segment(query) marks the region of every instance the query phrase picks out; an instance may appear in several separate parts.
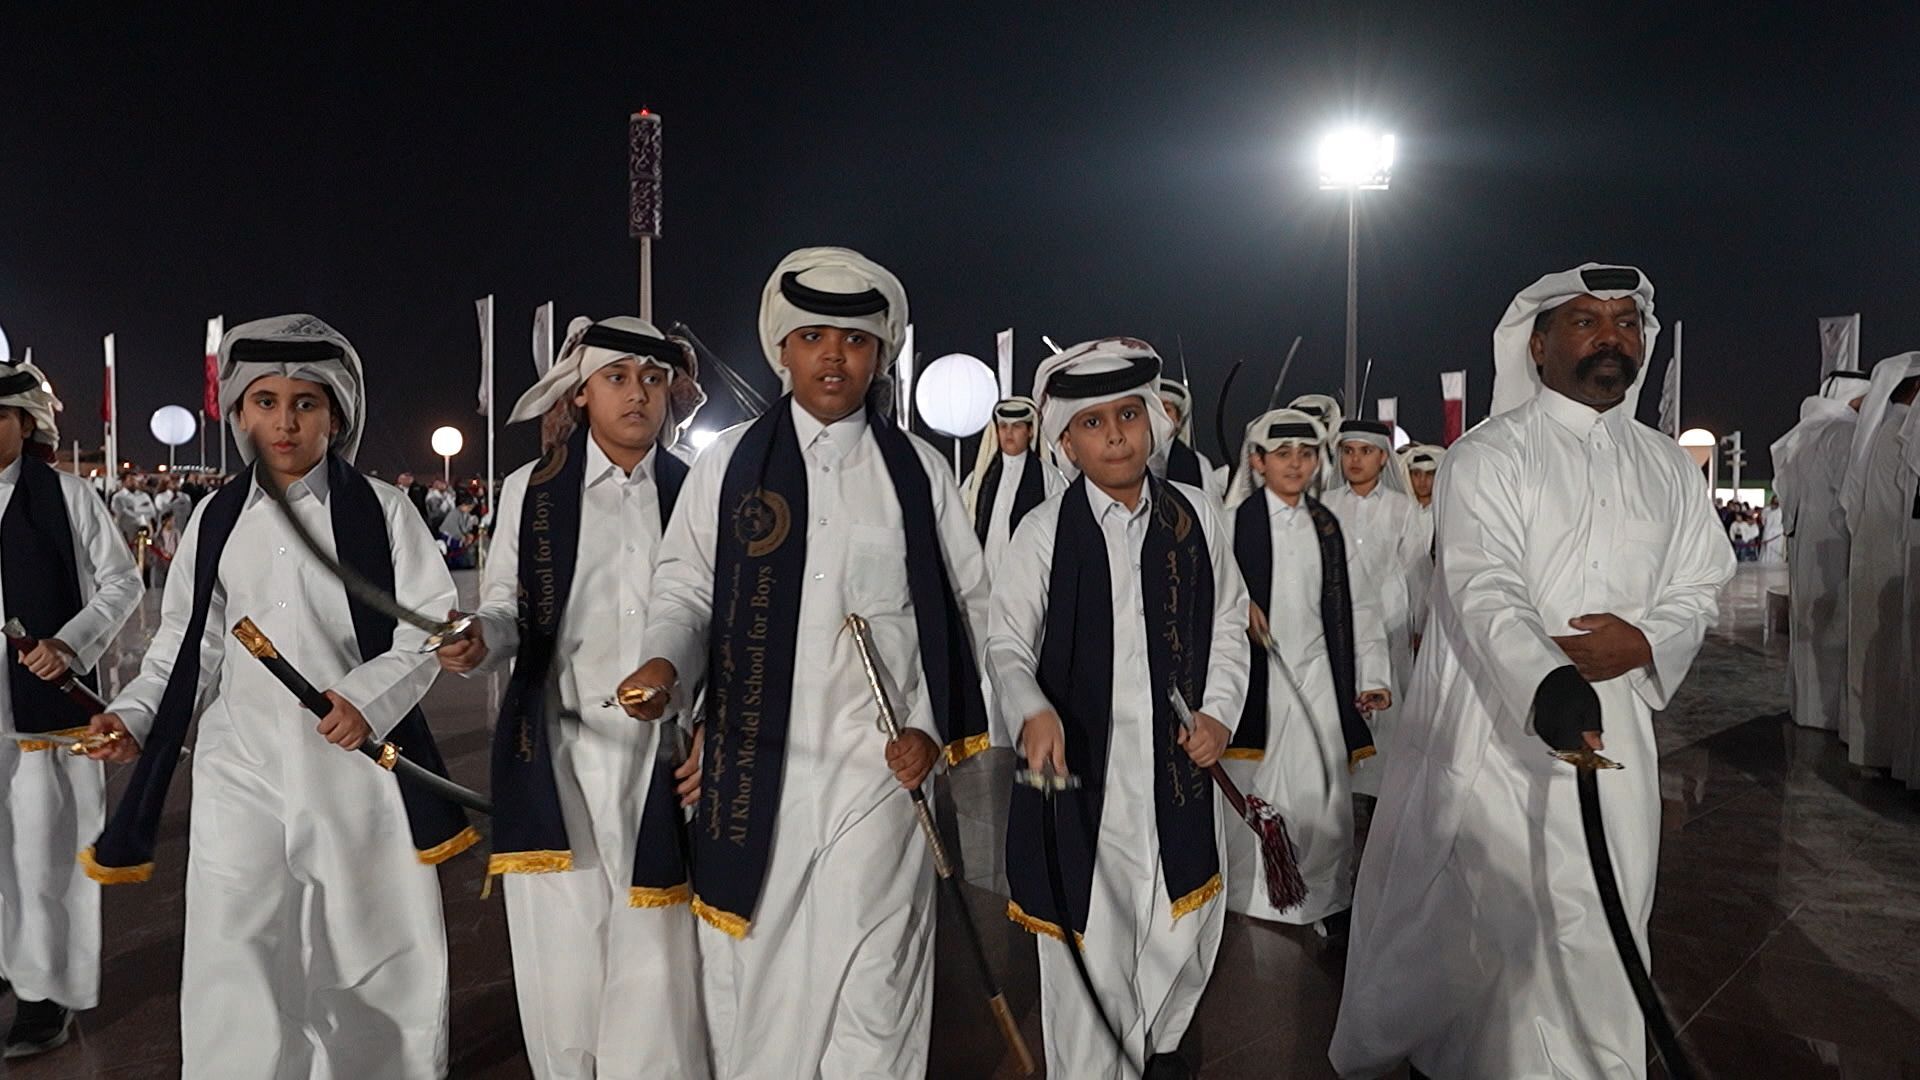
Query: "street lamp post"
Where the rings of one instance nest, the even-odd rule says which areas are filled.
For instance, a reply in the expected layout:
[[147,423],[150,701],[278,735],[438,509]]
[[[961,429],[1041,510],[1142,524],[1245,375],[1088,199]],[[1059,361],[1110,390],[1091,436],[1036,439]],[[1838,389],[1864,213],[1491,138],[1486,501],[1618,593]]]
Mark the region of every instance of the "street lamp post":
[[1357,193],[1362,190],[1388,190],[1395,147],[1395,136],[1355,127],[1337,130],[1323,137],[1319,149],[1320,186],[1322,190],[1342,190],[1346,192],[1348,213],[1346,346],[1343,407],[1351,415],[1360,416],[1358,396],[1357,301]]

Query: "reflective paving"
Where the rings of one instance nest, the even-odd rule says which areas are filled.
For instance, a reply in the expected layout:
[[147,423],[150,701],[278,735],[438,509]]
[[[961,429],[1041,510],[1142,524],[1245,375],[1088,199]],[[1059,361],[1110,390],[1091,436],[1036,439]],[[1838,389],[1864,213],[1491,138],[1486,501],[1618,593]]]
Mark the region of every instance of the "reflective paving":
[[[1743,566],[1688,683],[1661,719],[1665,832],[1653,929],[1655,976],[1695,1058],[1715,1077],[1920,1078],[1920,802],[1887,781],[1860,777],[1830,734],[1795,729],[1784,716],[1784,639],[1766,629],[1767,591],[1785,587],[1780,571]],[[108,889],[103,1006],[82,1017],[74,1045],[38,1061],[0,1071],[7,1078],[162,1077],[178,1074],[177,993],[188,794],[184,775],[165,825],[153,883]],[[1214,977],[1184,1050],[1209,1079],[1331,1076],[1324,1055],[1341,988],[1342,960],[1307,932],[1236,920],[1229,923]],[[501,900],[479,898],[482,861],[476,853],[442,867],[452,968],[452,1076],[507,1079],[528,1076],[520,1046]],[[997,867],[1010,756],[996,751],[958,770],[941,795],[948,835],[963,854],[970,907],[1030,1042],[1039,1045],[1035,940],[1004,921]],[[932,1076],[962,1078],[1015,1075],[1003,1055],[950,911],[943,911]],[[477,786],[485,782],[487,729],[498,680],[444,679],[427,702],[457,780]],[[151,604],[123,635],[113,675],[125,679],[155,618]]]

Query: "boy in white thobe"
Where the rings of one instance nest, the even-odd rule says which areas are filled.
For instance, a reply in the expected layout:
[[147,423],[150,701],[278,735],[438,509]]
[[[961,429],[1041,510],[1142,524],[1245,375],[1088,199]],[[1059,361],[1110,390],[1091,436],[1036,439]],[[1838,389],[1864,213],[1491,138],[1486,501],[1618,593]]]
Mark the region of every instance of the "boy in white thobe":
[[1607,837],[1626,914],[1643,954],[1657,863],[1660,818],[1658,756],[1650,720],[1678,688],[1716,614],[1718,590],[1733,573],[1732,556],[1692,461],[1667,437],[1633,420],[1638,381],[1656,333],[1651,286],[1635,268],[1591,265],[1543,278],[1516,297],[1496,331],[1493,416],[1451,446],[1437,483],[1438,555],[1434,607],[1358,880],[1346,986],[1329,1057],[1342,1077],[1376,1077],[1405,1060],[1431,1077],[1644,1077],[1644,1024],[1602,910],[1584,837],[1573,768],[1550,756],[1550,750],[1601,749],[1625,768],[1598,776]]
[[26,737],[0,739],[0,995],[9,984],[16,998],[15,1017],[0,1055],[11,1060],[53,1050],[69,1039],[71,1011],[91,1009],[98,1004],[101,923],[99,890],[72,857],[100,831],[104,812],[104,769],[32,734],[81,735],[91,714],[52,685],[72,675],[91,683],[89,674],[142,597],[138,574],[106,506],[84,481],[48,465],[58,444],[55,400],[34,365],[0,363],[0,610],[39,642],[23,654],[10,646],[0,683],[0,735]]
[[[159,810],[188,725],[197,711],[181,1001],[183,1076],[431,1079],[446,1073],[448,992],[446,949],[436,865],[479,841],[456,807],[403,790],[394,776],[353,750],[391,736],[415,762],[434,770],[440,761],[417,705],[437,672],[421,630],[363,609],[305,547],[261,485],[263,472],[286,491],[290,509],[317,543],[415,611],[447,612],[456,594],[437,547],[404,494],[351,468],[366,414],[360,361],[345,339],[312,315],[262,319],[230,330],[220,345],[220,396],[253,469],[195,508],[164,594],[162,620],[137,677],[92,724],[95,733],[123,736],[98,756],[137,762],[125,797],[85,860],[90,874],[107,884],[148,880]],[[289,690],[234,642],[226,630],[244,616],[332,703],[317,725]]]
[[[1172,422],[1158,400],[1159,357],[1145,342],[1118,337],[1085,343],[1050,358],[1038,372],[1043,441],[1077,479],[1028,517],[1015,537],[994,596],[988,654],[998,702],[1030,770],[1080,777],[1084,785],[1047,806],[1034,788],[1015,785],[1006,840],[1011,920],[1037,934],[1048,1075],[1094,1080],[1191,1076],[1177,1050],[1210,977],[1224,919],[1222,833],[1238,827],[1205,770],[1219,761],[1243,705],[1247,677],[1246,594],[1213,499],[1196,487],[1150,477],[1149,462],[1172,439]],[[1191,731],[1177,724],[1169,693],[1178,693],[1195,715]],[[1083,950],[1092,990],[1079,981],[1069,948]],[[1056,815],[1058,859],[1047,853]]]
[[1035,443],[1036,406],[1030,398],[1012,396],[995,405],[990,437],[983,435],[976,465],[964,488],[965,503],[981,542],[990,581],[1015,529],[1026,514],[1066,486],[1058,470],[1046,462]]
[[[476,634],[438,652],[442,668],[464,674],[514,658],[513,678],[495,731],[493,873],[503,874],[520,1016],[530,1063],[539,1080],[690,1080],[708,1075],[706,1033],[700,1016],[694,924],[689,914],[684,822],[672,776],[680,735],[672,724],[635,721],[608,699],[645,650],[644,615],[658,544],[689,468],[668,451],[702,402],[692,349],[637,317],[574,321],[558,362],[517,402],[509,421],[544,420],[545,455],[508,475],[486,568]],[[549,590],[561,605],[540,603]]]
[[[1283,911],[1274,907],[1264,886],[1257,835],[1251,829],[1229,829],[1228,903],[1231,911],[1297,925],[1321,923],[1330,937],[1342,936],[1351,902],[1354,825],[1351,773],[1374,749],[1363,715],[1391,704],[1386,637],[1378,614],[1377,593],[1340,522],[1307,493],[1319,469],[1323,433],[1308,414],[1284,408],[1267,413],[1248,427],[1246,474],[1234,494],[1229,520],[1237,561],[1249,587],[1253,665],[1247,705],[1226,755],[1228,771],[1243,790],[1271,801],[1285,820],[1308,894],[1303,904]],[[1324,565],[1328,552],[1336,553],[1337,565]]]
[[[879,373],[892,362],[905,337],[908,301],[898,280],[883,267],[846,248],[808,248],[786,256],[763,289],[760,330],[765,356],[791,390],[757,420],[722,433],[696,460],[663,543],[647,618],[649,660],[622,685],[654,695],[637,713],[657,717],[670,700],[687,700],[704,679],[707,704],[693,823],[693,898],[715,1075],[725,1078],[917,1077],[926,1073],[932,1004],[934,886],[931,859],[905,791],[923,785],[940,759],[954,764],[988,745],[974,637],[985,621],[986,585],[980,550],[948,466],[940,454],[875,411]],[[877,733],[875,702],[845,621],[863,615],[905,730],[890,742]]]
[[1167,444],[1164,456],[1155,458],[1155,472],[1164,478],[1199,488],[1217,499],[1224,496],[1224,481],[1209,459],[1192,445],[1191,393],[1184,381],[1163,377],[1158,386],[1163,407],[1176,429],[1175,437]]
[[[1431,567],[1432,532],[1409,488],[1402,466],[1391,450],[1391,429],[1379,421],[1343,420],[1335,440],[1343,482],[1325,493],[1322,502],[1335,514],[1365,568],[1365,578],[1375,588],[1379,612],[1387,640],[1391,679],[1387,687],[1396,701],[1404,696],[1412,667],[1414,634],[1424,618]],[[1352,784],[1359,793],[1376,796],[1392,750],[1397,710],[1387,709],[1374,713],[1371,723],[1379,755],[1360,764]]]

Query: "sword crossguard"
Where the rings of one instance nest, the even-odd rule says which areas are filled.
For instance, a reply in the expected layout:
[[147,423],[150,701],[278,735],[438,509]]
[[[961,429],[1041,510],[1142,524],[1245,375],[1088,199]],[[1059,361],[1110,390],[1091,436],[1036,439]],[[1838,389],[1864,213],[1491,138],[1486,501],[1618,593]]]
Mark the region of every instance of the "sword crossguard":
[[124,733],[119,731],[108,731],[102,733],[85,735],[66,747],[66,753],[77,757],[89,755],[94,751],[110,745],[124,738]]
[[463,639],[475,620],[475,615],[468,613],[440,624],[435,630],[429,633],[417,651],[424,654],[436,652]]
[[660,688],[652,687],[622,687],[612,696],[602,701],[602,708],[622,708],[646,704],[666,692]]

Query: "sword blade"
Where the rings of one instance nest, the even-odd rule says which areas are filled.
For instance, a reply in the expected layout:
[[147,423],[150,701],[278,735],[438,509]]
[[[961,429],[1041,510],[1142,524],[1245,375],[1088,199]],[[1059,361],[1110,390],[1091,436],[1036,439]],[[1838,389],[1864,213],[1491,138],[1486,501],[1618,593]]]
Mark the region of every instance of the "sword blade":
[[471,624],[471,615],[449,621],[421,613],[401,603],[397,598],[345,565],[324,548],[295,512],[284,490],[266,468],[253,470],[256,481],[279,510],[283,519],[303,546],[354,598],[388,616],[423,630],[429,638],[419,651],[431,652],[458,639]]

